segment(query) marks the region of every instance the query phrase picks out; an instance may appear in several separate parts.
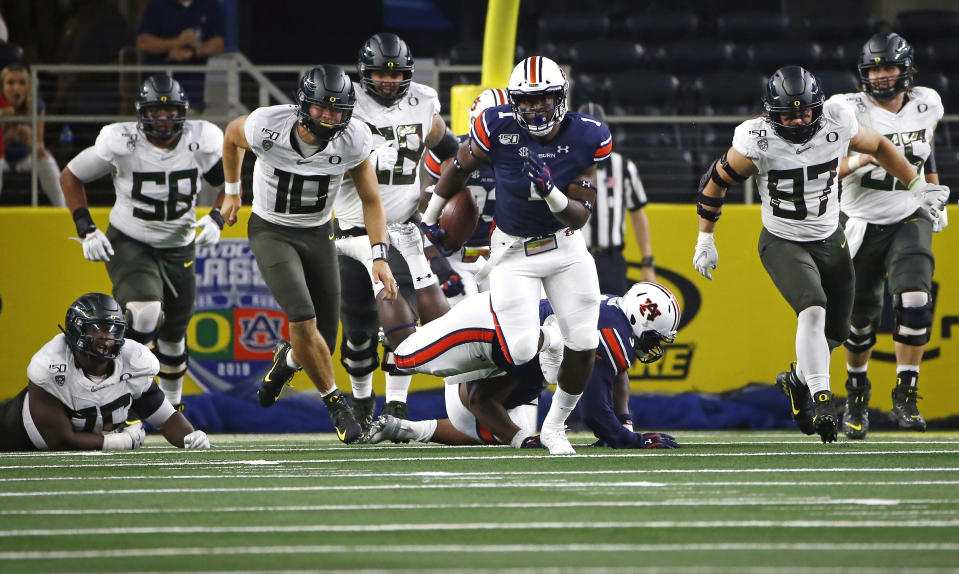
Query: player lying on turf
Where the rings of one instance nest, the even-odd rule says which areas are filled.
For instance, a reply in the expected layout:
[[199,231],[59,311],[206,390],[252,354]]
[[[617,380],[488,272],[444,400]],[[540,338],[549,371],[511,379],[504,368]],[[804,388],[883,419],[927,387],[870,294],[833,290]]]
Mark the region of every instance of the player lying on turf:
[[172,445],[187,448],[209,448],[211,443],[205,433],[194,428],[181,412],[177,412],[153,381],[159,370],[159,360],[141,343],[123,338],[127,325],[119,304],[110,296],[99,293],[88,293],[75,301],[67,311],[64,332],[56,336],[34,355],[28,367],[29,384],[18,395],[0,405],[0,451],[63,450],[114,450],[139,448],[146,438],[142,422],[127,424],[128,415],[139,416],[157,428]]
[[[444,316],[420,328],[396,347],[396,360],[398,368],[447,377],[446,399],[448,420],[409,421],[383,416],[375,421],[366,442],[376,443],[386,440],[411,440],[449,444],[509,444],[515,447],[541,447],[526,406],[535,404],[546,381],[555,384],[562,357],[562,340],[555,325],[555,316],[547,299],[540,302],[540,320],[545,332],[557,337],[559,353],[543,352],[526,364],[516,367],[506,364],[497,341],[488,292],[467,297]],[[598,327],[600,341],[595,366],[581,400],[584,421],[600,441],[596,444],[618,448],[679,448],[672,436],[659,433],[635,433],[621,422],[613,406],[613,391],[615,383],[628,377],[627,371],[636,358],[647,364],[659,359],[664,351],[663,345],[672,342],[676,334],[680,317],[680,308],[675,298],[666,288],[654,283],[637,283],[622,297],[604,296],[600,304]]]

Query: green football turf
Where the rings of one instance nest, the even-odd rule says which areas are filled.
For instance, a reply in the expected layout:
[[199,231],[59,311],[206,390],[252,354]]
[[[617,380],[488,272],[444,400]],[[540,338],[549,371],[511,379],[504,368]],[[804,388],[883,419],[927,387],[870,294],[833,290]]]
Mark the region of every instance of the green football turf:
[[402,572],[775,572],[792,573],[955,572],[959,569],[959,433],[871,433],[866,441],[825,444],[795,432],[674,432],[684,448],[671,451],[622,451],[589,447],[587,436],[573,436],[577,456],[550,456],[543,450],[516,450],[505,447],[447,447],[421,444],[343,446],[330,435],[223,435],[211,437],[217,448],[201,452],[179,451],[152,435],[143,449],[134,452],[0,454],[0,572],[178,572],[259,571],[292,572],[360,570]]

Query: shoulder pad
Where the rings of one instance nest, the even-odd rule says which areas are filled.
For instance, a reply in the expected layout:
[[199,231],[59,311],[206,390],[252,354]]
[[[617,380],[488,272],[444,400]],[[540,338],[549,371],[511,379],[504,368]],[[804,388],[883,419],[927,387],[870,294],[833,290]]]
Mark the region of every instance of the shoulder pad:
[[222,154],[224,136],[223,131],[216,125],[208,121],[202,120],[192,122],[196,131],[196,138],[200,145],[200,151],[209,154],[218,153]]
[[56,375],[65,373],[69,355],[70,349],[63,334],[59,334],[46,344],[32,357],[27,370],[28,379],[39,386],[52,381]]
[[412,82],[410,86],[410,94],[422,99],[434,99],[438,100],[438,92],[433,88],[429,86],[415,82]]
[[126,339],[120,353],[120,357],[125,367],[127,367],[134,377],[143,376],[155,376],[159,371],[159,362],[155,355],[146,347],[140,343],[131,339]]
[[132,122],[118,123],[110,124],[102,128],[95,142],[95,147],[99,155],[108,157],[128,155],[132,153],[134,148],[129,142],[137,143],[141,140],[145,140],[144,136],[138,131],[136,123]]

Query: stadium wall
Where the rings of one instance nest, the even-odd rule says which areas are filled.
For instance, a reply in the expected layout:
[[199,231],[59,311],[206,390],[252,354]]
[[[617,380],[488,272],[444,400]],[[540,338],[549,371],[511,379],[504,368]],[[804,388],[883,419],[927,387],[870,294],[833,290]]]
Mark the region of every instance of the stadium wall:
[[[795,318],[760,265],[756,245],[761,226],[758,206],[727,205],[716,235],[721,262],[711,282],[697,275],[691,263],[696,233],[695,209],[685,205],[649,205],[648,209],[659,280],[673,290],[683,307],[683,320],[679,335],[662,360],[649,366],[637,364],[631,372],[633,393],[680,393],[692,391],[715,393],[737,389],[751,382],[769,382],[794,359]],[[52,208],[8,208],[0,210],[0,360],[6,367],[0,386],[0,399],[15,395],[26,383],[26,369],[32,355],[57,332],[68,305],[80,294],[91,291],[111,291],[104,265],[83,260],[79,244],[68,239],[76,233],[66,212]],[[274,337],[287,332],[284,320],[267,293],[244,240],[249,209],[244,207],[238,225],[225,229],[220,249],[202,252],[196,261],[199,280],[197,313],[190,327],[191,376],[205,379],[205,387],[219,390],[235,389],[234,396],[251,398],[257,379],[267,368]],[[937,259],[935,319],[921,374],[922,411],[928,420],[959,414],[959,280],[959,267],[951,254],[959,253],[959,230],[949,229],[933,237]],[[869,375],[878,388],[873,394],[872,406],[886,411],[891,407],[889,393],[895,374],[890,312],[886,314]],[[833,389],[842,396],[845,377],[842,350],[837,350],[832,361]],[[416,376],[411,391],[438,389],[443,383],[434,377]],[[625,255],[632,264],[629,277],[638,280],[640,254],[632,241]],[[339,386],[347,391],[349,382],[336,354],[334,358]],[[106,224],[108,208],[92,209],[94,220]],[[295,378],[297,389],[313,389],[304,374]],[[373,389],[382,397],[384,389],[382,373],[377,373]],[[184,388],[188,394],[202,391],[190,376]],[[950,205],[950,220],[959,222],[959,209]]]

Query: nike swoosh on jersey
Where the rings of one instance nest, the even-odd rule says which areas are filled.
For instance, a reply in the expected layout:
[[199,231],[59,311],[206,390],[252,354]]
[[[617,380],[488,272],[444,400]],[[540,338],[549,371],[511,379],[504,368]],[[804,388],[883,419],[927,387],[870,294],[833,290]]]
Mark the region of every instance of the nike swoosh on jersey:
[[310,163],[314,160],[310,159],[306,159],[308,160],[296,160],[296,164],[299,165]]
[[797,155],[802,153],[810,149],[811,149],[812,146],[809,146],[809,147],[798,149],[796,152]]
[[841,245],[841,248],[845,248],[846,247],[846,243],[847,243],[845,239]]
[[328,238],[332,241],[333,239],[334,241],[335,236],[334,234],[330,234]]
[[192,261],[186,262],[184,264],[184,268],[188,268],[194,264],[195,260],[190,260]]

